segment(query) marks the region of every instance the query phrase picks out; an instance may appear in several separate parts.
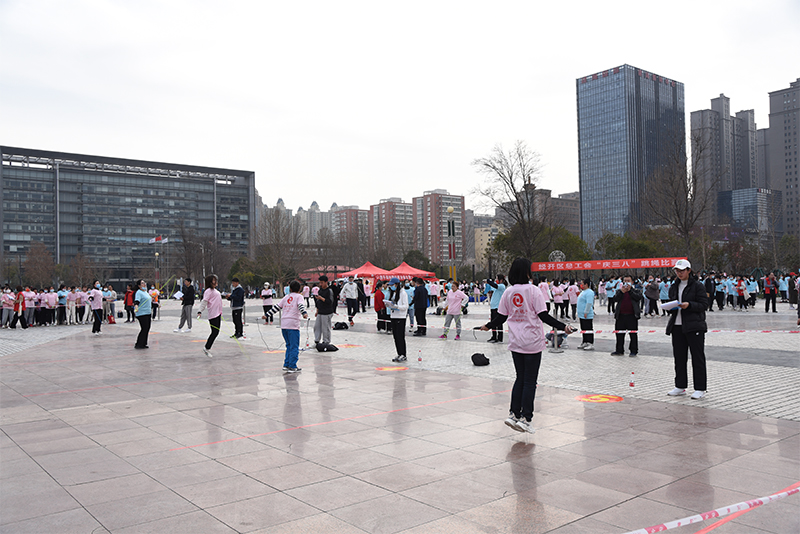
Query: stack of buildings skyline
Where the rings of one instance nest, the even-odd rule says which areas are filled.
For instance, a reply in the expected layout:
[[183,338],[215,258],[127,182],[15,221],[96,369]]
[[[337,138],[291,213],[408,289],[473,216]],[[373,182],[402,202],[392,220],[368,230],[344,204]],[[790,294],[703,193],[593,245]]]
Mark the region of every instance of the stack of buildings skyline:
[[[576,79],[578,136],[581,236],[591,247],[604,233],[621,234],[664,224],[647,207],[648,186],[659,179],[658,170],[670,166],[671,149],[685,139],[684,84],[626,64]],[[710,109],[693,111],[690,115],[690,139],[693,153],[680,156],[699,179],[701,194],[709,195],[709,207],[697,224],[726,228],[732,233],[753,235],[760,239],[780,239],[784,233],[800,235],[800,198],[798,194],[797,126],[800,121],[800,78],[787,88],[769,93],[769,128],[757,129],[754,109],[740,111],[731,116],[730,101],[724,94],[712,99]]]

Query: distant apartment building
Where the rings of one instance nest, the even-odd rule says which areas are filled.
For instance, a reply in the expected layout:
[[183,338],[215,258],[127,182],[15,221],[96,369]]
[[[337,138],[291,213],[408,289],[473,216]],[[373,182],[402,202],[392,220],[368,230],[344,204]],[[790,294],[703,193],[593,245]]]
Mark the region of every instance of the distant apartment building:
[[606,232],[620,234],[640,228],[651,222],[643,198],[647,183],[664,160],[665,150],[681,141],[685,135],[684,98],[684,85],[670,78],[662,76],[628,65],[623,65],[576,79],[581,226],[581,237],[591,246]]
[[359,209],[358,206],[338,206],[334,203],[331,208],[330,216],[331,222],[331,230],[334,236],[342,242],[351,243],[367,243],[369,226],[368,221],[369,211]]
[[[693,111],[690,116],[692,140],[692,161],[693,171],[699,179],[702,189],[711,196],[712,200],[717,199],[720,192],[753,188],[758,186],[758,137],[754,110],[739,111],[733,117],[730,112],[730,99],[721,93],[720,96],[711,100],[711,109]],[[726,211],[712,205],[701,222],[706,225],[716,223],[716,214]]]
[[769,93],[770,104],[767,158],[768,174],[768,183],[771,188],[783,191],[781,214],[785,232],[800,237],[800,199],[798,157],[798,127],[800,123],[800,77],[787,88]]
[[[460,195],[452,195],[442,188],[424,192],[421,197],[412,198],[413,214],[413,234],[415,238],[416,248],[420,251],[434,263],[441,265],[451,265],[460,263],[464,261],[465,241],[465,206],[464,197]],[[448,208],[453,208],[452,212],[448,212]]]
[[308,210],[304,210],[302,207],[298,209],[295,216],[303,230],[303,243],[308,244],[319,244],[319,234],[321,229],[326,227],[329,231],[331,227],[331,212],[327,212],[321,211],[317,202],[313,201]]
[[384,248],[397,257],[402,258],[406,253],[414,248],[414,230],[412,208],[412,204],[404,202],[401,198],[394,197],[386,199],[381,199],[378,204],[370,205],[368,218],[369,250]]

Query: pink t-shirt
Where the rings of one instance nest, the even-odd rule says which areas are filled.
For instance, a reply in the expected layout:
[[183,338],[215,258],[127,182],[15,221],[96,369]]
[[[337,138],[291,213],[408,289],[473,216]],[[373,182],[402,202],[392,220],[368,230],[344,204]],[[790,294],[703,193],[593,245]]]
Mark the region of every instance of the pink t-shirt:
[[85,306],[88,301],[88,293],[83,291],[79,291],[77,294],[78,298],[76,302],[78,307]]
[[452,291],[448,292],[447,297],[447,315],[460,315],[463,302],[467,301],[468,299],[467,295],[460,290]]
[[58,300],[57,294],[53,292],[51,292],[47,294],[48,307],[54,310],[57,306]]
[[13,293],[2,293],[2,307],[5,309],[13,309],[15,296]]
[[213,319],[222,315],[223,308],[221,295],[218,290],[212,288],[208,288],[204,291],[202,300],[206,302],[208,313],[208,318]]
[[579,288],[575,285],[570,285],[567,290],[567,296],[568,294],[570,304],[577,304],[577,299],[580,292]]
[[542,351],[545,346],[544,332],[541,321],[538,317],[539,313],[547,311],[544,299],[540,290],[531,284],[517,284],[508,288],[501,298],[497,312],[508,317],[507,321],[509,333],[509,350],[526,354],[534,354]]
[[553,301],[556,303],[562,303],[563,301],[564,290],[562,286],[558,285],[554,285],[552,291],[553,297]]
[[543,298],[546,303],[550,301],[550,297],[549,286],[546,282],[541,282],[538,286],[542,293],[543,297]]
[[281,329],[294,330],[299,330],[300,326],[300,318],[305,310],[304,305],[304,299],[301,294],[295,293],[289,293],[276,305],[281,308]]
[[304,286],[302,289],[302,294],[304,298],[308,298],[310,293],[310,289],[308,286]]
[[36,294],[32,291],[25,291],[24,290],[23,295],[25,299],[26,308],[33,308],[35,305]]
[[72,301],[74,303],[76,301],[78,297],[77,293],[73,292],[69,292],[67,296],[68,303],[70,301]]
[[91,309],[95,310],[102,309],[103,297],[101,291],[95,288],[88,292],[88,296],[93,299],[90,301]]

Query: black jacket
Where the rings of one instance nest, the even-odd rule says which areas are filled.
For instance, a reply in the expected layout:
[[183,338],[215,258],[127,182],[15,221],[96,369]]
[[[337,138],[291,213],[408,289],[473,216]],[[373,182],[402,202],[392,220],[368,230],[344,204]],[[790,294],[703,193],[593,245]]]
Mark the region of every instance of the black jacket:
[[182,301],[182,305],[186,306],[187,305],[193,305],[195,301],[195,291],[193,286],[188,286],[188,289],[185,285],[182,289],[183,294]]
[[231,301],[231,308],[240,308],[244,307],[244,302],[245,294],[244,290],[241,286],[237,286],[226,299]]
[[[641,317],[641,303],[643,299],[641,291],[633,287],[632,286],[629,292],[632,300],[633,314],[637,320]],[[625,294],[618,288],[612,300],[617,303],[614,314],[616,320],[620,314],[620,307],[619,305]]]
[[320,288],[317,296],[321,297],[325,300],[319,300],[315,298],[315,304],[318,315],[330,315],[336,312],[336,300],[334,296],[334,291],[329,287],[324,289]]
[[428,292],[425,286],[421,285],[414,288],[414,295],[411,303],[410,304],[414,310],[420,309],[427,309],[428,305]]
[[[708,301],[704,285],[693,277],[690,277],[679,301],[689,303],[689,307],[681,311],[682,319],[682,330],[684,333],[691,332],[707,332],[706,315],[706,310],[708,305]],[[670,317],[666,330],[667,335],[671,335],[677,316],[678,308],[669,311]],[[678,300],[678,294],[680,281],[677,281],[670,286],[669,293],[669,301]]]

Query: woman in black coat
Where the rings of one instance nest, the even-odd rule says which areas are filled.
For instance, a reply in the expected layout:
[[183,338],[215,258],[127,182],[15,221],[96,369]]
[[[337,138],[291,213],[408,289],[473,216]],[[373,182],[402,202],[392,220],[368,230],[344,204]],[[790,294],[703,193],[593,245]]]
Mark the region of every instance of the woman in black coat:
[[707,388],[707,377],[704,350],[704,339],[707,329],[705,313],[708,306],[707,294],[704,285],[697,280],[692,271],[688,260],[679,260],[673,268],[677,276],[677,281],[669,288],[669,301],[680,301],[679,306],[669,311],[670,316],[666,331],[667,335],[671,335],[675,365],[675,388],[667,393],[671,396],[685,395],[688,384],[687,366],[688,352],[691,351],[694,389],[691,399],[700,399],[705,396]]

